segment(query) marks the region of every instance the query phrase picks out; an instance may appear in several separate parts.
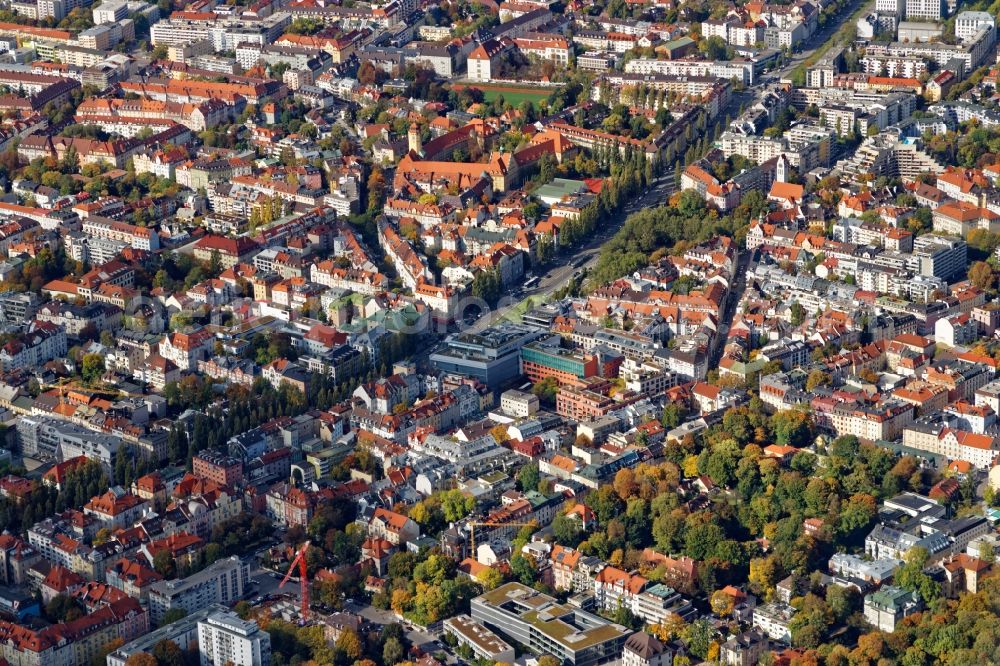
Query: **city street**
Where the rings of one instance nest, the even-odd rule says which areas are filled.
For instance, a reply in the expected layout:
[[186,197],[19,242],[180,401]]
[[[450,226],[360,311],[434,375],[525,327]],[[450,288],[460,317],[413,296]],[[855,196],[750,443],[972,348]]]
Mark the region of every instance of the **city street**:
[[[665,204],[668,196],[674,188],[674,175],[672,169],[654,181],[654,185],[638,198],[629,203],[616,215],[608,219],[606,224],[595,234],[585,246],[574,251],[560,254],[556,259],[558,265],[552,266],[543,274],[537,286],[532,289],[524,291],[521,301],[530,297],[540,303],[554,292],[566,285],[575,272],[590,269],[596,266],[601,247],[620,230],[629,215],[642,209]],[[503,320],[518,304],[495,309],[464,330],[468,332],[475,333]],[[574,267],[574,262],[579,263],[580,257],[586,257],[586,261]]]
[[743,251],[738,254],[736,270],[732,281],[733,287],[728,295],[722,315],[708,367],[717,369],[728,338],[729,331],[736,313],[736,309],[741,300],[746,287],[746,274],[753,252]]
[[775,73],[781,78],[787,77],[802,63],[826,45],[827,40],[842,26],[844,21],[850,18],[863,1],[873,10],[875,4],[873,0],[856,0],[852,4],[841,11],[838,15],[827,20],[826,24],[810,37],[806,42],[809,46],[791,56],[786,64]]

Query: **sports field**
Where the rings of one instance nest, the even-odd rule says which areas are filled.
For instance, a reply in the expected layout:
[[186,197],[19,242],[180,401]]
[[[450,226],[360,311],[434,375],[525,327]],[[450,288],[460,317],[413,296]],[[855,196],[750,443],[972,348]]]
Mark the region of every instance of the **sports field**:
[[483,83],[485,84],[460,84],[455,86],[456,90],[466,87],[473,87],[482,91],[486,100],[490,102],[496,100],[498,96],[503,96],[504,100],[512,105],[517,106],[524,101],[538,102],[548,97],[551,91],[543,88],[517,87]]

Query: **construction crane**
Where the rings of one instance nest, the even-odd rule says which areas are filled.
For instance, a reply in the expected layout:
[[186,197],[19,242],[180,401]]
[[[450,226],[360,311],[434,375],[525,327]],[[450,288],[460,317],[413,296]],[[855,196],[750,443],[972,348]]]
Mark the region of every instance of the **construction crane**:
[[475,527],[513,527],[538,526],[538,522],[533,520],[529,522],[510,522],[488,521],[469,521],[466,525],[469,529],[470,534],[471,552],[472,559],[477,559],[475,540]]
[[300,613],[303,623],[307,620],[310,608],[309,599],[309,584],[307,572],[306,554],[311,542],[307,541],[298,551],[293,559],[285,576],[278,587],[280,589],[289,581],[297,565],[299,572],[299,577],[301,601],[301,608]]

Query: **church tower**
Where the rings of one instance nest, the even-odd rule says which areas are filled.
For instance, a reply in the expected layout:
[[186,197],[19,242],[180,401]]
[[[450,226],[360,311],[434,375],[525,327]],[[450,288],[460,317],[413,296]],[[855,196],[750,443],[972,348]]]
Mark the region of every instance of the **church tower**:
[[420,131],[416,123],[411,123],[408,133],[408,149],[418,155],[422,153],[422,144]]

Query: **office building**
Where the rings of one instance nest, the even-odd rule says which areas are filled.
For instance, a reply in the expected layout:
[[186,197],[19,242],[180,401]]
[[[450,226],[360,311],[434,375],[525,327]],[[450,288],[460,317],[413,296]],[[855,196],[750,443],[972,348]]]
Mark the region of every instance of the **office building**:
[[523,646],[535,655],[553,655],[562,662],[574,666],[593,666],[620,660],[626,639],[632,633],[625,628],[592,614],[570,606],[558,603],[556,599],[519,583],[508,583],[471,600],[471,612],[473,620]]
[[523,346],[544,336],[545,332],[531,327],[515,324],[507,324],[489,328],[479,333],[464,333],[449,337],[430,357],[430,361],[438,370],[477,379],[494,390],[503,386],[520,375],[520,351]]
[[514,663],[515,655],[514,648],[504,641],[491,631],[468,616],[463,614],[444,620],[444,634],[454,636],[459,645],[466,645],[472,650],[476,657],[494,662]]
[[599,375],[599,362],[596,356],[561,347],[561,336],[554,335],[548,338],[525,345],[521,350],[521,370],[531,382],[536,383],[550,377],[560,385],[578,385],[580,380]]

